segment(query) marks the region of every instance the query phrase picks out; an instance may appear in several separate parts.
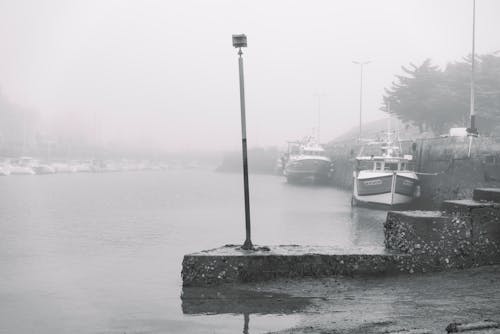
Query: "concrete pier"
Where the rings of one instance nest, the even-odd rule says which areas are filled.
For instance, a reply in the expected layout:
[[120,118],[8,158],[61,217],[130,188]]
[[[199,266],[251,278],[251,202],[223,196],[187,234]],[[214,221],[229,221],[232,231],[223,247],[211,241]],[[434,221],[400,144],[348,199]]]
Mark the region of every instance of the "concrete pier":
[[473,200],[483,202],[483,201],[496,203],[500,203],[500,189],[496,188],[476,188],[473,192]]
[[339,275],[346,276],[354,276],[394,274],[412,269],[407,264],[410,259],[409,255],[388,251],[383,248],[369,248],[341,249],[330,247],[318,247],[290,245],[263,247],[254,251],[242,250],[239,246],[227,245],[222,247],[214,249],[191,254],[184,256],[182,274],[184,286],[199,286],[223,283],[252,282],[279,278],[322,277]]
[[399,211],[389,212],[384,226],[385,248],[360,248],[342,249],[331,247],[321,247],[290,245],[286,246],[259,247],[255,250],[242,250],[238,245],[228,245],[214,249],[186,255],[183,260],[182,277],[184,286],[204,286],[225,283],[252,282],[280,278],[292,278],[340,276],[368,276],[439,271],[450,269],[460,269],[491,264],[500,264],[500,189],[476,189],[474,193],[475,200],[456,200],[443,202],[441,211]]

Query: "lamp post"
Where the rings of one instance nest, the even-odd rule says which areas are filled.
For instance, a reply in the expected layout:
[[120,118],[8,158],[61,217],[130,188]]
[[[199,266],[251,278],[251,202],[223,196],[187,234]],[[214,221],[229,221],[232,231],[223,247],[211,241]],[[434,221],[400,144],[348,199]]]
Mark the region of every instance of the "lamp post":
[[475,120],[475,5],[476,1],[473,0],[472,17],[472,48],[471,65],[470,88],[470,122],[469,127],[467,130],[469,137],[468,157],[471,158],[471,152],[473,137],[478,136],[478,131],[476,127]]
[[354,64],[360,65],[360,93],[359,112],[359,132],[358,141],[362,140],[361,139],[362,131],[362,107],[363,87],[363,66],[368,64],[372,61],[363,61],[365,62],[357,61],[353,61]]
[[239,76],[240,98],[241,120],[242,142],[243,168],[244,193],[245,211],[246,240],[241,248],[245,250],[253,250],[253,245],[251,241],[250,209],[249,194],[248,167],[247,150],[246,122],[245,109],[244,79],[242,51],[242,47],[247,47],[247,40],[246,35],[242,34],[232,36],[233,47],[238,48],[239,61]]
[[477,134],[477,130],[475,124],[475,0],[473,0],[473,8],[472,15],[473,13],[472,22],[472,48],[471,67],[470,90],[470,122],[469,133],[473,134]]

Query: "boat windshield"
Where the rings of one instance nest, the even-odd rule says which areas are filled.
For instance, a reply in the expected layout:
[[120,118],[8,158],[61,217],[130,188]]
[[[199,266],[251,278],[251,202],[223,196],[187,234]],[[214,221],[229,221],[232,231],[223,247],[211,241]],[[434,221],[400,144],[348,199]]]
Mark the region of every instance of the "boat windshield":
[[362,170],[370,170],[374,168],[373,164],[374,162],[370,160],[357,160],[357,169]]
[[319,156],[323,155],[323,152],[319,150],[304,150],[303,153],[305,155]]
[[393,159],[389,161],[382,159],[378,160],[357,160],[356,166],[357,170],[379,171],[383,172],[384,171],[404,171],[409,170],[410,167],[407,161],[397,161]]
[[393,163],[385,162],[384,166],[384,170],[389,171],[397,171],[398,169],[398,163]]

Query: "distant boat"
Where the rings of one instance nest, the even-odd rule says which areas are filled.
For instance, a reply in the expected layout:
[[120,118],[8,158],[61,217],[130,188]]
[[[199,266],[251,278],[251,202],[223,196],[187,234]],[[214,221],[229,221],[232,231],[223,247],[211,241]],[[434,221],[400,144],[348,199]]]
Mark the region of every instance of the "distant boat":
[[326,183],[332,177],[333,171],[333,164],[330,158],[326,156],[325,150],[317,143],[316,143],[312,137],[309,137],[304,140],[299,142],[289,142],[288,153],[281,158],[281,165],[283,169],[283,174],[289,183],[298,182],[302,182],[309,181],[317,183]]
[[58,173],[72,173],[76,171],[74,167],[70,164],[63,162],[52,163],[52,168],[54,168],[55,172]]
[[36,174],[33,168],[33,159],[29,157],[20,157],[20,158],[12,160],[10,163],[10,167],[9,167],[11,176],[12,175],[32,175]]
[[91,162],[85,162],[73,161],[71,165],[73,170],[78,173],[85,172],[91,172],[92,170],[91,166]]
[[395,206],[407,204],[419,196],[420,190],[418,175],[411,169],[413,157],[410,155],[401,155],[400,149],[389,140],[382,143],[380,155],[360,156],[356,157],[356,165],[353,174],[353,190],[352,205],[367,204],[371,204],[387,206]]
[[37,164],[39,165],[35,165],[32,167],[35,173],[38,174],[54,174],[55,172],[54,168],[52,166],[44,164]]
[[5,176],[10,175],[10,166],[9,166],[6,164],[0,164],[0,176]]

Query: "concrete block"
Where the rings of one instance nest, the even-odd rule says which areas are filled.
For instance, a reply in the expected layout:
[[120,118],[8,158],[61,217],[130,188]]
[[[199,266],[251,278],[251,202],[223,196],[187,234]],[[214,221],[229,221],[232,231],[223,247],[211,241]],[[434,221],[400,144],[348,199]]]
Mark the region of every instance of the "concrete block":
[[470,219],[472,223],[472,242],[475,255],[475,261],[476,265],[494,264],[500,263],[500,207],[486,207],[472,210]]
[[500,203],[500,188],[475,188],[473,192],[473,200],[477,201],[481,201],[490,202]]
[[269,247],[269,251],[245,251],[234,245],[228,245],[221,248],[185,255],[183,261],[182,277],[184,286],[204,286],[225,283],[251,282],[282,278],[326,277],[339,275],[344,276],[374,276],[407,272],[411,273],[422,270],[415,264],[415,260],[407,255],[385,251],[383,248],[349,249],[339,249],[328,247],[275,246]]
[[438,211],[390,211],[384,224],[385,241],[385,245],[388,249],[400,251],[406,253],[426,253],[425,244],[431,242],[439,243],[442,239],[442,229],[448,225],[451,218]]
[[404,211],[394,212],[389,212],[384,226],[385,240],[385,244],[388,249],[408,254],[414,256],[420,255],[420,261],[419,266],[431,270],[440,270],[452,268],[464,268],[473,266],[472,231],[472,226],[469,220],[460,220],[455,217],[444,214],[438,211]]
[[471,214],[471,210],[479,208],[492,207],[496,204],[489,202],[481,202],[473,200],[467,199],[462,200],[447,200],[443,202],[441,206],[441,210],[449,214],[459,215],[466,216]]

